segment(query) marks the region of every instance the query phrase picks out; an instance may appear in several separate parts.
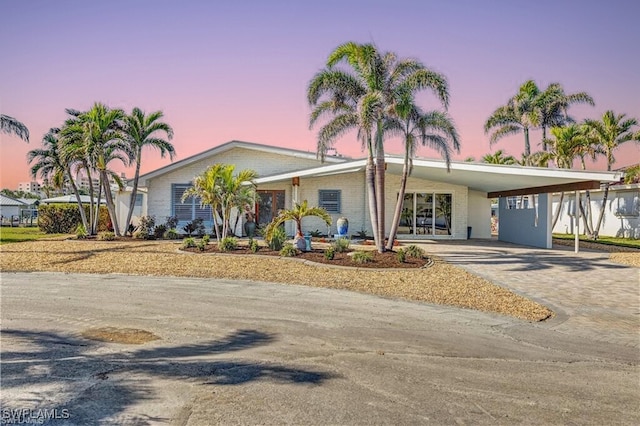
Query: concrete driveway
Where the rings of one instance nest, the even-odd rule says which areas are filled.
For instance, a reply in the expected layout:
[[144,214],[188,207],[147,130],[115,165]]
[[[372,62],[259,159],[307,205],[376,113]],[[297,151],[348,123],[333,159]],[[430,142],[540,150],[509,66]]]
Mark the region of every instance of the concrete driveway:
[[558,316],[543,325],[565,334],[640,348],[640,269],[608,261],[608,253],[596,251],[581,250],[577,255],[572,248],[558,245],[551,250],[538,249],[490,240],[471,240],[463,242],[432,241],[421,244],[425,249],[473,273],[543,304],[554,310]]
[[[373,424],[640,424],[637,403],[640,391],[637,347],[555,331],[552,327],[479,312],[387,299],[344,291],[261,283],[198,279],[42,273],[3,273],[1,286],[2,418],[24,409],[57,410],[61,424]],[[158,335],[162,339],[139,345],[94,342],[80,337],[84,330],[105,326],[138,328]]]

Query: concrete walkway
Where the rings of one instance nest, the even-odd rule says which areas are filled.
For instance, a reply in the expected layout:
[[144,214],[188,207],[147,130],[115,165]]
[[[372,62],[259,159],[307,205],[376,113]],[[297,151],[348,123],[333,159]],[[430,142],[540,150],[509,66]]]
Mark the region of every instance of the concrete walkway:
[[609,253],[583,250],[576,255],[571,247],[557,246],[550,250],[527,247],[491,240],[472,240],[462,242],[440,241],[421,242],[421,246],[427,251],[501,286],[538,301],[554,310],[557,317],[540,325],[567,334],[640,348],[640,269],[608,261]]

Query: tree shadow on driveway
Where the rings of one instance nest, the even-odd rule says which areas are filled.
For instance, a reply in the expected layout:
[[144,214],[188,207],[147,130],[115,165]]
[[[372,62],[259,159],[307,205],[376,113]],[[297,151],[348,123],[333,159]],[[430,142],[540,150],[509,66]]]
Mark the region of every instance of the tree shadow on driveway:
[[[123,351],[100,353],[110,345],[60,333],[22,330],[2,330],[3,350],[0,360],[3,394],[0,400],[2,408],[20,410],[25,408],[68,410],[71,417],[59,422],[78,424],[122,423],[143,425],[158,422],[169,422],[170,418],[154,418],[144,415],[133,416],[124,411],[138,403],[158,400],[156,379],[218,386],[239,385],[257,381],[281,384],[306,385],[319,385],[335,376],[329,373],[295,368],[277,364],[257,361],[221,359],[219,356],[269,344],[275,341],[275,335],[255,330],[238,330],[219,339],[180,346],[157,346],[150,348],[123,347]],[[172,407],[175,412],[180,407]]]

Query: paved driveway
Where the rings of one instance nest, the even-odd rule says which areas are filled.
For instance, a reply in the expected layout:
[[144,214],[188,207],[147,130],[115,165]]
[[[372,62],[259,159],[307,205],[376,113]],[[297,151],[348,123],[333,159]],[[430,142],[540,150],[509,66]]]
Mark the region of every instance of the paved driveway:
[[[43,273],[1,273],[1,403],[3,419],[24,409],[56,410],[62,422],[81,425],[102,424],[322,424],[640,424],[638,349],[559,332],[547,327],[497,315],[447,307],[408,302],[343,291],[276,284],[201,279]],[[162,338],[139,346],[83,339],[81,332],[98,327],[131,327],[151,332]]]
[[607,261],[608,253],[582,250],[576,255],[572,247],[556,246],[551,250],[546,250],[520,246],[491,240],[471,240],[463,242],[429,242],[421,244],[425,249],[471,272],[549,306],[558,314],[557,318],[542,324],[559,332],[640,348],[640,269]]

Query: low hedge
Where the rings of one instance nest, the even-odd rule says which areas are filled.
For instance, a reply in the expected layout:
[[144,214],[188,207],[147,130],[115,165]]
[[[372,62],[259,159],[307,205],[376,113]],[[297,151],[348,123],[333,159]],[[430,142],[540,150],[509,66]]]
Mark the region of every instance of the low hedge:
[[[73,233],[82,222],[79,210],[77,204],[61,204],[40,205],[38,209],[38,225],[41,230],[46,233]],[[100,206],[98,228],[98,232],[109,231],[113,230],[106,206]],[[89,205],[83,205],[86,213],[87,220],[89,220]]]

